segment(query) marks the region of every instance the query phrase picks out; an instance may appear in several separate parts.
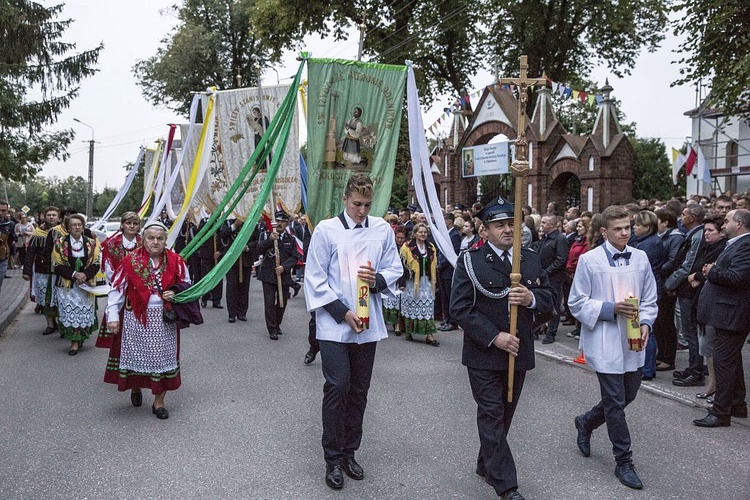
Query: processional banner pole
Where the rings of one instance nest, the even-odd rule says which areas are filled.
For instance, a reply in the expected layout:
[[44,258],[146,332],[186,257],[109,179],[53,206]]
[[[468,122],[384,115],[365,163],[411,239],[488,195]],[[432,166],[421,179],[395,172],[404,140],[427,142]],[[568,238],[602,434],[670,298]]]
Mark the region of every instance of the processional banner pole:
[[[527,78],[527,71],[528,67],[526,55],[520,55],[520,78],[501,78],[499,83],[517,85],[519,92],[518,106],[517,137],[515,152],[515,158],[510,168],[515,180],[514,219],[513,246],[512,267],[510,276],[512,288],[519,286],[521,277],[520,270],[520,263],[522,247],[522,202],[524,184],[523,180],[530,170],[527,154],[528,147],[526,137],[526,106],[528,99],[528,85],[546,85],[546,78]],[[508,371],[508,385],[507,402],[513,402],[513,394],[515,363],[515,357],[509,354]],[[513,303],[510,307],[510,334],[516,337],[518,321],[518,306]]]

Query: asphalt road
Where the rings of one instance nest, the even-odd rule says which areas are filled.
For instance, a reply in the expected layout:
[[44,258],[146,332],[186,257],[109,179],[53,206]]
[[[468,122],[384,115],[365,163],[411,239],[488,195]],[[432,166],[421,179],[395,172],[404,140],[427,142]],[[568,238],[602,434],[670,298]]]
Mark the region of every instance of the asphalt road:
[[[262,318],[262,292],[256,280],[251,285],[250,323],[227,324],[226,310],[205,310],[206,324],[183,331],[181,351],[183,386],[165,399],[171,418],[162,422],[151,414],[148,394],[141,408],[131,407],[129,396],[102,382],[107,351],[94,348],[92,339],[76,357],[67,356],[68,343],[54,335],[43,337],[44,321],[28,303],[0,340],[0,499],[207,499],[218,498],[249,499],[493,499],[495,491],[474,474],[478,441],[473,403],[464,366],[460,365],[461,332],[436,334],[442,347],[436,348],[392,336],[379,344],[362,446],[356,457],[366,470],[363,482],[347,481],[344,490],[335,493],[324,486],[320,412],[323,382],[319,359],[307,367],[301,361],[307,349],[307,317],[302,296],[291,300],[279,342],[269,340]],[[520,491],[529,499],[750,499],[750,427],[736,418],[730,428],[700,429],[690,423],[706,411],[643,390],[626,412],[634,442],[634,461],[646,489],[637,492],[621,485],[615,477],[611,446],[603,427],[592,437],[592,457],[584,458],[577,452],[572,418],[598,401],[598,385],[593,373],[538,355],[536,369],[529,373],[510,436],[519,471]]]

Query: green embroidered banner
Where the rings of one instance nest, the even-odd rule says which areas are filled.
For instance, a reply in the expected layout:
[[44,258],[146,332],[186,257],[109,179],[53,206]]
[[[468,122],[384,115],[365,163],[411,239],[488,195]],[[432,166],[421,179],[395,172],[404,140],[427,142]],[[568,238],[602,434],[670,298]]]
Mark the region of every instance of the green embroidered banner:
[[308,104],[308,217],[313,225],[324,219],[334,216],[343,210],[341,195],[350,176],[355,172],[368,173],[377,187],[373,201],[372,215],[385,215],[389,204],[402,109],[407,67],[331,59],[309,59],[308,64],[309,99]]

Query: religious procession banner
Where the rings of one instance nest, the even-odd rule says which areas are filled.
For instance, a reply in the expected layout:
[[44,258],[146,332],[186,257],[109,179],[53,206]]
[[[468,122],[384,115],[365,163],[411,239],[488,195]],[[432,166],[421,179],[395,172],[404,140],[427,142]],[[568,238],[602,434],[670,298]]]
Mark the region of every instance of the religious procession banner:
[[[258,88],[246,88],[216,92],[216,129],[209,169],[204,179],[198,198],[210,213],[222,208],[221,204],[228,190],[236,180],[257,147],[291,87],[287,85]],[[272,191],[274,203],[279,204],[289,213],[296,213],[301,208],[301,186],[299,156],[299,117],[295,111],[291,129],[291,133]],[[233,211],[236,217],[245,220],[258,196],[269,166],[275,152],[269,155],[247,191]]]
[[342,211],[343,205],[341,199],[346,183],[353,172],[361,172],[369,174],[376,186],[371,213],[378,216],[386,214],[390,198],[401,117],[406,71],[406,66],[387,65],[332,59],[309,59],[308,64],[309,101],[308,106],[308,183],[307,187],[308,217],[313,225]]

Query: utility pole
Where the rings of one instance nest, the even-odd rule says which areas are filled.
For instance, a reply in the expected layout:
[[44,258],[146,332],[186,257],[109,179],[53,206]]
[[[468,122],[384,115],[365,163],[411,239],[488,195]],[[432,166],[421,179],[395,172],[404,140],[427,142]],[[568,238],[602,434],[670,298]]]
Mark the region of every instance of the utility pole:
[[361,61],[362,59],[363,48],[365,35],[365,28],[366,28],[364,15],[362,21],[359,27],[360,32],[359,35],[358,52],[357,61]]
[[94,129],[89,125],[74,117],[73,120],[91,129],[92,136],[89,142],[89,154],[88,177],[88,188],[87,192],[85,213],[87,222],[92,219],[93,211],[93,186],[94,164],[94,146],[95,142],[94,137]]

